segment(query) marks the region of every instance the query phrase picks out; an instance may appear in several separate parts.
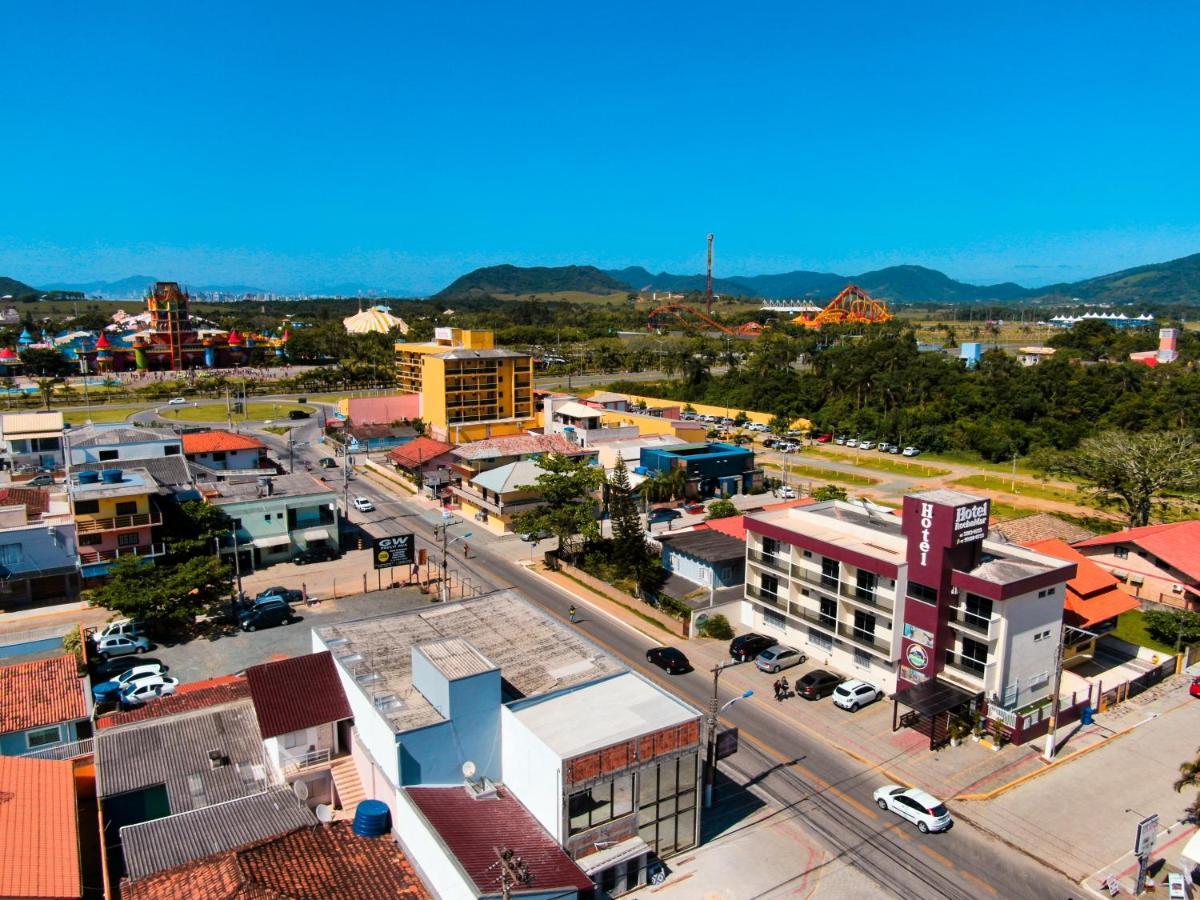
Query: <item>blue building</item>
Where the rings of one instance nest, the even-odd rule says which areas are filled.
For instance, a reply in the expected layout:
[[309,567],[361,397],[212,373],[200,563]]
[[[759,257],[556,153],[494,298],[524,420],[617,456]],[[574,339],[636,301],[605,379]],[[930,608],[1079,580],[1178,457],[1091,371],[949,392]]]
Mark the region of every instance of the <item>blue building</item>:
[[745,543],[729,535],[708,528],[678,534],[665,534],[658,537],[662,547],[662,562],[665,570],[674,575],[678,575],[695,585],[715,590],[742,585],[745,580]]
[[975,368],[978,364],[982,355],[982,344],[979,342],[963,342],[960,346],[960,358],[965,361],[967,368]]
[[91,736],[90,702],[83,680],[79,677],[74,654],[68,654],[7,666],[0,668],[0,682],[5,688],[0,694],[0,755],[19,756],[39,751],[50,754],[49,758],[69,758],[69,755],[55,756],[55,748],[71,749],[67,746]]
[[645,470],[645,474],[654,474],[681,467],[686,473],[686,497],[690,499],[745,493],[762,484],[763,470],[755,467],[755,455],[752,449],[721,443],[688,443],[665,447],[647,447],[642,450],[639,470]]

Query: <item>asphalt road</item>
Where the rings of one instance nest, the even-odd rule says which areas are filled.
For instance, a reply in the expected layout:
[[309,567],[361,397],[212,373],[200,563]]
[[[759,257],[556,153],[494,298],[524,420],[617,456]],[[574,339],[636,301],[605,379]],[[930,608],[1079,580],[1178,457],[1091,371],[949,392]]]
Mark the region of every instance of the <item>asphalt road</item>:
[[[837,856],[846,859],[874,880],[882,894],[910,898],[1066,898],[1079,896],[1079,887],[1022,853],[961,820],[945,835],[919,835],[915,827],[874,806],[872,793],[884,780],[858,761],[806,735],[772,713],[769,704],[751,701],[733,705],[722,720],[741,729],[743,749],[720,765],[734,784],[751,785],[774,801],[781,815],[795,816]],[[474,582],[496,589],[513,587],[563,621],[573,598],[513,561],[523,559],[528,547],[510,538],[500,541],[476,535],[469,521],[451,526],[451,536],[473,531],[471,560],[452,552],[452,567],[467,572]],[[644,652],[656,643],[632,627],[582,605],[578,628],[598,645],[700,709],[707,709],[711,688],[711,674],[697,671],[672,677],[646,665]],[[353,483],[352,493],[371,497],[378,511],[367,516],[351,512],[353,521],[397,519],[418,536],[418,544],[441,552],[419,507],[395,497],[375,481],[361,476]],[[312,446],[300,446],[297,458],[317,458]],[[270,435],[262,435],[278,448],[285,443]],[[786,893],[788,881],[783,880],[778,890]]]

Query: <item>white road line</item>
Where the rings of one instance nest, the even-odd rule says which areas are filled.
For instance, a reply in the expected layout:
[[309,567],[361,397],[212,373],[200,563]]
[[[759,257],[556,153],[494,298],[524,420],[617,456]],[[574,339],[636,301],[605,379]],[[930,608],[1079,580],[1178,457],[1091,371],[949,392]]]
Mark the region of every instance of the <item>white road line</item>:
[[590,609],[603,615],[632,632],[641,638],[655,642],[659,646],[666,646],[663,642],[653,637],[618,617],[582,598],[532,569],[528,569],[530,574],[549,585],[575,602],[586,604]]

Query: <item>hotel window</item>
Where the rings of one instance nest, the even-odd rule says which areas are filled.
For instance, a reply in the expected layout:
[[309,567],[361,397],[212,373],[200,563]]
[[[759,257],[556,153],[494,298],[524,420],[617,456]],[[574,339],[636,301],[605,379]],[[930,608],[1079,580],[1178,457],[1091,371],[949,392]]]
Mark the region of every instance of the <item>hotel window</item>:
[[823,587],[836,588],[837,583],[839,578],[840,566],[837,560],[826,557],[822,559],[822,566],[821,583]]
[[832,650],[833,645],[833,641],[831,637],[811,628],[808,631],[808,641],[815,646],[819,647],[827,651]]
[[639,772],[639,809],[638,814],[639,836],[660,855],[695,845],[697,789],[697,753],[690,753],[680,758],[661,761]]
[[910,581],[907,590],[908,596],[919,601],[933,605],[937,605],[937,592],[934,588],[915,582]]
[[764,625],[780,629],[781,630],[786,630],[786,621],[783,614],[773,610],[763,609],[762,612]]
[[780,542],[774,538],[766,537],[762,537],[762,553],[771,556],[777,555],[780,551]]
[[875,640],[875,634],[876,618],[873,614],[866,613],[860,610],[856,610],[854,614],[854,636],[858,639],[869,643],[874,644]]
[[778,600],[778,579],[775,575],[762,574],[760,588],[764,599],[774,600]]
[[633,774],[628,774],[619,777],[613,781],[595,785],[586,790],[571,794],[568,800],[569,833],[573,835],[608,822],[633,811]]
[[871,658],[869,652],[856,648],[854,650],[854,662],[857,668],[869,669],[871,665]]
[[985,671],[987,659],[987,645],[969,638],[963,638],[960,659],[963,667],[982,675]]
[[836,626],[837,606],[835,601],[821,597],[819,614],[820,620],[820,624],[828,628],[832,629]]
[[874,573],[865,570],[859,569],[857,573],[856,586],[856,597],[861,600],[874,601],[878,580],[878,576]]

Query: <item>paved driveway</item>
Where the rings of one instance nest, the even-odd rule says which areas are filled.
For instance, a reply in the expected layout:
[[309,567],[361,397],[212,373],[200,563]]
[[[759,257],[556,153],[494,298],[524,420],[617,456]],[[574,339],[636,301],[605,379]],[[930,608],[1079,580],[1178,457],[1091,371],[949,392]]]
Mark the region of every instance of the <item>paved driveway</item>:
[[247,633],[230,627],[211,637],[198,637],[181,644],[156,647],[149,655],[168,665],[172,675],[186,683],[238,672],[250,666],[275,658],[300,655],[312,652],[311,628],[428,605],[430,599],[416,590],[390,590],[326,601],[309,608],[297,607],[298,622]]

